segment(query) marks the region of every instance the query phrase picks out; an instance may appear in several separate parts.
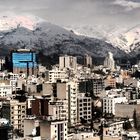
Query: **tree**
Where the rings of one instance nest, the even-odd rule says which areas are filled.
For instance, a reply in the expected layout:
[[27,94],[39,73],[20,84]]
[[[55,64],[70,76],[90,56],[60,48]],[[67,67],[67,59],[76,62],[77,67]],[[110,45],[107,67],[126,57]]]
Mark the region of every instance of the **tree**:
[[132,126],[130,120],[129,122],[129,118],[126,118],[126,119],[123,125],[123,129],[125,130],[132,129]]

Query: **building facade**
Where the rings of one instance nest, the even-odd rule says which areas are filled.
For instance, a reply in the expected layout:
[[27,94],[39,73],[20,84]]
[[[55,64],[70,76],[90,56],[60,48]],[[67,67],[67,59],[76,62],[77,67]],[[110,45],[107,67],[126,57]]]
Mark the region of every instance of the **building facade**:
[[86,121],[90,121],[92,117],[92,104],[91,97],[86,97],[84,93],[79,93],[78,96],[78,109],[77,107],[78,111],[78,119],[80,122],[82,118],[83,119]]
[[115,107],[116,103],[123,103],[127,102],[127,101],[126,97],[121,97],[117,96],[119,97],[111,95],[110,96],[104,97],[103,100],[103,113],[106,114],[111,114],[115,115]]
[[[47,119],[39,119],[40,133],[41,139],[56,140],[67,140],[67,121],[54,120],[50,120],[46,118]],[[24,122],[24,135],[25,139],[28,135],[32,134],[32,131],[35,127],[35,120],[31,118],[26,118]]]
[[66,55],[64,56],[60,56],[59,59],[59,68],[62,69],[66,68],[71,69],[76,69],[77,67],[77,58],[73,56],[70,56]]
[[36,75],[37,73],[37,67],[36,54],[35,52],[27,49],[18,49],[20,50],[12,51],[11,54],[11,60],[13,71],[13,73],[19,74],[20,73],[25,73],[26,75],[27,76],[32,75]]
[[108,52],[108,54],[104,61],[104,66],[111,69],[112,70],[116,69],[115,68],[115,62],[113,56],[114,55],[110,52]]

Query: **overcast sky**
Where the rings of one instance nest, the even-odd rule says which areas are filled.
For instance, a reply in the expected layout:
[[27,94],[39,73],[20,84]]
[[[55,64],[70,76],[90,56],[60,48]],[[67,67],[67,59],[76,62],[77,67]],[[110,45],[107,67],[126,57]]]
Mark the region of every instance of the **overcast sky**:
[[50,22],[60,25],[74,25],[72,24],[82,25],[86,24],[91,25],[97,24],[102,25],[117,24],[121,26],[124,25],[133,25],[140,24],[140,0],[0,0],[0,13],[1,15],[14,14],[25,14],[34,15],[45,19],[49,21]]

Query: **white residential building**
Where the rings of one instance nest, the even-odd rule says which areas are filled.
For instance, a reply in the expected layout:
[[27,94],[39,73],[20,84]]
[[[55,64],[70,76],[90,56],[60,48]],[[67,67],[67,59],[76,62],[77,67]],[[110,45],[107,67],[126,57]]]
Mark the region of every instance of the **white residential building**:
[[11,85],[7,85],[4,83],[0,83],[0,97],[3,97],[12,96],[12,86]]
[[67,91],[66,95],[67,93],[66,97],[67,95],[66,99],[68,99],[68,122],[70,126],[73,126],[77,124],[77,98],[78,84],[76,81],[71,81],[67,83]]
[[10,80],[10,84],[12,88],[12,91],[16,91],[17,87],[17,80]]
[[4,69],[3,68],[4,63],[5,65],[5,59],[4,58],[0,58],[0,70]]
[[113,95],[108,95],[108,96],[103,98],[103,113],[106,114],[107,113],[115,115],[115,104],[118,103],[123,103],[127,102],[127,101],[126,97],[122,97]]
[[77,67],[77,58],[73,56],[70,56],[66,55],[64,56],[60,56],[59,59],[59,68],[62,69],[66,68],[71,69],[76,69]]
[[115,68],[115,62],[113,56],[114,55],[110,52],[108,52],[108,54],[104,61],[104,66],[111,69],[112,70],[116,69]]
[[18,80],[19,76],[18,74],[10,73],[8,73],[8,79],[13,80]]
[[64,70],[61,70],[57,68],[50,70],[49,73],[49,82],[54,83],[58,80],[65,81],[67,81],[68,77],[68,75],[67,71],[63,69]]
[[75,74],[75,78],[80,79],[84,79],[91,78],[92,77],[91,68],[81,66],[80,64],[78,67],[77,65],[77,71],[75,71],[76,73]]

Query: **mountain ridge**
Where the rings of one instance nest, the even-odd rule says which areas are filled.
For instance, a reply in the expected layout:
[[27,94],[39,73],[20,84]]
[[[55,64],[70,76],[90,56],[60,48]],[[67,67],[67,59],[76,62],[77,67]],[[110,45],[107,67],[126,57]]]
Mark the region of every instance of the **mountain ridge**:
[[98,25],[96,26],[85,26],[79,27],[81,26],[75,27],[77,26],[71,27],[71,26],[66,27],[66,29],[72,30],[76,33],[82,35],[84,35],[96,38],[103,40],[108,43],[113,45],[115,47],[120,49],[128,54],[134,54],[135,50],[140,48],[137,44],[140,44],[137,42],[140,42],[140,24],[137,25],[132,27],[121,27],[123,28],[114,25],[108,26],[110,27],[103,26],[103,27]]
[[[3,54],[5,54],[11,50],[14,49],[20,48],[24,48],[35,49],[37,52],[42,51],[44,55],[48,56],[49,55],[56,54],[60,54],[83,55],[88,54],[94,57],[105,57],[109,51],[113,52],[114,56],[117,57],[125,57],[126,53],[118,48],[116,48],[112,45],[111,44],[99,39],[87,37],[85,36],[79,36],[74,33],[56,25],[49,23],[44,20],[37,19],[37,22],[35,19],[32,24],[32,22],[31,21],[32,29],[30,25],[28,29],[25,24],[22,24],[22,20],[14,23],[16,23],[16,26],[12,27],[12,29],[10,25],[9,30],[7,25],[6,30],[0,30],[0,47],[2,52],[3,50]],[[8,25],[9,20],[6,20],[6,16],[5,18],[4,16],[3,25],[7,24],[8,26],[10,23]],[[25,18],[24,16],[24,23],[25,23],[26,16]],[[0,26],[1,24],[1,19],[0,21]],[[16,20],[18,19],[17,17]],[[27,20],[28,22],[28,17]],[[5,24],[4,22],[5,19]]]

